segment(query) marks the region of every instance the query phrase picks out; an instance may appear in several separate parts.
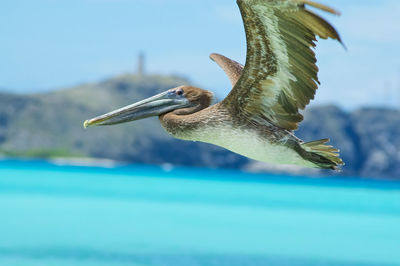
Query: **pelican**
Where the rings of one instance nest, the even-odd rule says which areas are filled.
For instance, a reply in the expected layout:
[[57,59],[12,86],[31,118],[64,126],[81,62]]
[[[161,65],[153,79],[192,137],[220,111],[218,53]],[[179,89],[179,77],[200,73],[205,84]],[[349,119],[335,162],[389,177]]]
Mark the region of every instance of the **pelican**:
[[328,139],[306,142],[296,137],[294,133],[303,118],[299,111],[304,109],[314,98],[319,82],[314,50],[318,37],[325,39],[331,38],[343,44],[338,33],[332,25],[306,7],[310,6],[321,11],[339,15],[337,11],[322,4],[306,0],[237,0],[244,24],[247,43],[247,53],[245,66],[219,54],[211,54],[211,59],[217,63],[228,76],[233,87],[230,94],[222,101],[212,106],[213,94],[206,90],[186,85],[171,89],[152,97],[84,122],[84,127],[95,125],[99,126],[120,124],[157,115],[162,125],[169,134],[178,139],[209,143],[220,146],[233,152],[258,161],[287,165],[298,165],[304,167],[338,170],[344,163],[339,157],[339,150],[327,145]]

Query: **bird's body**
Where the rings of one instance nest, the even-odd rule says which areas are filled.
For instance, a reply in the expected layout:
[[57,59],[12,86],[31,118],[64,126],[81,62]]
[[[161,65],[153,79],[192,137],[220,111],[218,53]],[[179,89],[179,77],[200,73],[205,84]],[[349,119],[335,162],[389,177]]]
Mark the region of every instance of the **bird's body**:
[[186,118],[174,119],[167,116],[161,116],[160,119],[162,125],[170,135],[181,140],[197,141],[216,145],[241,155],[255,160],[279,164],[294,164],[302,166],[315,167],[319,166],[302,157],[297,150],[301,141],[290,132],[286,130],[277,128],[270,124],[263,124],[249,123],[232,116],[220,103],[209,108],[203,110],[195,116]]
[[332,8],[307,0],[237,0],[245,26],[247,41],[247,57],[245,66],[219,54],[212,54],[211,58],[223,69],[231,81],[233,88],[231,92],[222,102],[212,105],[212,92],[189,86],[181,86],[142,101],[85,122],[85,126],[94,125],[109,125],[127,122],[158,115],[163,126],[172,136],[180,139],[205,142],[220,146],[234,152],[255,160],[279,164],[292,164],[307,167],[335,169],[344,163],[338,156],[338,150],[326,145],[327,139],[307,143],[295,137],[293,131],[303,119],[298,109],[304,109],[314,97],[318,84],[316,61],[315,54],[312,49],[315,45],[315,37],[319,36],[324,39],[331,38],[341,41],[335,29],[322,18],[308,10],[305,6],[310,5],[318,9],[337,14]]
[[[298,138],[290,131],[275,126],[267,121],[263,123],[255,123],[243,118],[229,110],[223,103],[219,103],[192,114],[178,115],[173,112],[160,116],[160,120],[161,124],[169,134],[176,138],[184,140],[203,142],[219,146],[236,153],[254,160],[278,164],[289,165],[289,164],[313,168],[328,168],[332,167],[332,163],[321,156],[308,151],[302,147],[303,141]],[[193,89],[200,90],[202,89],[188,87],[181,89]]]

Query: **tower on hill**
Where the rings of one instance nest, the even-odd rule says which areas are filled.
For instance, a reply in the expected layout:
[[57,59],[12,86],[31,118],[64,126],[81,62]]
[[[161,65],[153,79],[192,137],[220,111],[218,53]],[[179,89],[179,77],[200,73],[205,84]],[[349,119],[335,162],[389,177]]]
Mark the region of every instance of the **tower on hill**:
[[142,52],[140,52],[138,56],[138,57],[137,74],[141,76],[145,75],[145,54]]

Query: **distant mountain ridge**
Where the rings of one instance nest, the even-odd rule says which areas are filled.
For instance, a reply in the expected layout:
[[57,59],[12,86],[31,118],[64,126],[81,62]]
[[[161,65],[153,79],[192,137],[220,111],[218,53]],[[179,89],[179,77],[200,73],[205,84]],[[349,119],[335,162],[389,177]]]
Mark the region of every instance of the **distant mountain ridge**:
[[[157,118],[143,120],[114,127],[92,128],[84,131],[82,123],[85,119],[101,114],[176,86],[188,83],[183,78],[168,76],[156,76],[124,75],[94,84],[88,84],[54,92],[29,95],[18,95],[0,92],[0,153],[6,156],[51,158],[52,157],[95,157],[135,163],[158,164],[168,163],[188,166],[237,168],[255,171],[279,171],[283,170],[300,173],[335,174],[331,172],[311,171],[288,167],[277,167],[255,162],[215,146],[207,144],[181,141],[171,138],[161,127]],[[396,110],[372,108],[365,108],[348,113],[335,106],[311,107],[304,113],[306,118],[297,134],[306,141],[316,140],[330,137],[334,146],[342,150],[341,154],[347,164],[343,169],[342,175],[400,179],[400,112]]]

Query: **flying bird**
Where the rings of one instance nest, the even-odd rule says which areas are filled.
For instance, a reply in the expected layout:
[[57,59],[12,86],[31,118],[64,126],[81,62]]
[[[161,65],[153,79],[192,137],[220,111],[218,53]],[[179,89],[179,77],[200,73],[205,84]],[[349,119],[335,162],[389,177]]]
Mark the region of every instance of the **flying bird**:
[[339,150],[327,145],[328,139],[305,142],[293,134],[304,117],[298,111],[304,109],[314,97],[319,84],[317,62],[314,50],[318,37],[325,39],[331,38],[343,44],[336,29],[324,19],[306,7],[308,7],[338,15],[337,11],[327,6],[307,0],[237,0],[244,24],[247,43],[247,53],[245,66],[219,54],[211,54],[211,59],[217,63],[229,77],[233,87],[229,95],[222,101],[212,106],[213,94],[206,90],[186,85],[174,88],[152,97],[92,119],[85,121],[84,126],[101,125],[113,125],[141,119],[157,115],[161,123],[168,133],[179,139],[210,143],[255,160],[277,164],[294,165],[313,168],[336,169],[345,164],[339,157]]

